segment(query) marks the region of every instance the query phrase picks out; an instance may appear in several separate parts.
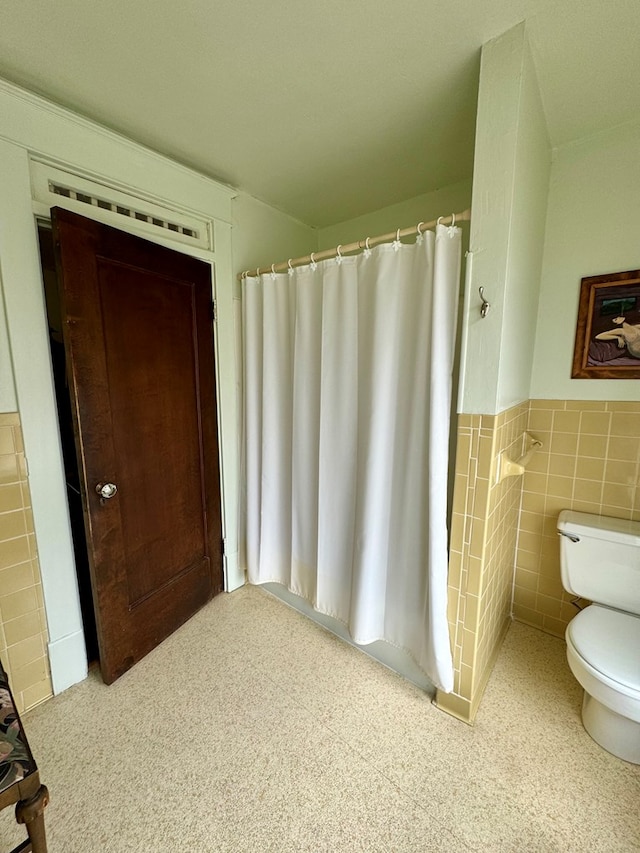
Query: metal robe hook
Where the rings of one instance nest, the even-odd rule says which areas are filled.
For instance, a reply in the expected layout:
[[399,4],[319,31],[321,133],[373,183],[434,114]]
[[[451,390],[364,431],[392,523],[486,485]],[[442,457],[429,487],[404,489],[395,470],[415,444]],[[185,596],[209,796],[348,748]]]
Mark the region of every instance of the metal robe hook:
[[485,299],[484,294],[484,287],[480,286],[479,289],[479,293],[482,303],[480,310],[481,317],[485,319],[491,307],[490,303]]

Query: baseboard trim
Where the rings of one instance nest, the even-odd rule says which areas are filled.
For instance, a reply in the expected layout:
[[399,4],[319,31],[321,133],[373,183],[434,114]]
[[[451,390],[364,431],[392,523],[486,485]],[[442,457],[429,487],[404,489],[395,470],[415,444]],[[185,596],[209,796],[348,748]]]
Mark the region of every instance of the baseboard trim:
[[445,693],[438,690],[433,703],[438,709],[471,726],[473,725],[473,720],[471,716],[471,701],[453,693]]
[[53,691],[55,696],[74,684],[84,680],[88,674],[88,665],[83,631],[78,631],[49,643],[48,650]]
[[239,559],[239,552],[224,555],[224,588],[226,592],[231,592],[241,587],[246,583],[245,572],[240,566]]
[[457,694],[437,691],[433,704],[439,709],[472,726],[474,725],[476,715],[486,687],[502,647],[503,642],[512,621],[510,615],[505,620],[488,662],[479,680],[478,685],[471,698],[462,697]]

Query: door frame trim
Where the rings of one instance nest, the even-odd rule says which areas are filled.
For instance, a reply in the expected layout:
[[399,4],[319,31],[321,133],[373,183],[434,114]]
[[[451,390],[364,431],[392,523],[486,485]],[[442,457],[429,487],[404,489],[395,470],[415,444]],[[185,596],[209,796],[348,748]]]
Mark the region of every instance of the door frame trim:
[[[122,231],[166,247],[185,255],[197,258],[209,264],[211,269],[212,297],[218,303],[216,283],[216,272],[219,265],[219,254],[198,247],[185,244],[136,226],[135,221],[124,220],[111,212],[100,210],[98,216],[93,216],[94,210],[65,197],[54,197],[56,205],[112,226]],[[215,376],[217,395],[217,415],[219,447],[221,516],[223,535],[223,566],[225,591],[231,591],[244,583],[244,573],[240,572],[238,565],[238,549],[228,549],[225,544],[230,540],[227,508],[225,500],[226,493],[223,466],[225,457],[222,444],[220,389],[221,381],[219,366],[218,309],[213,323]],[[50,661],[53,682],[54,670],[58,661],[78,658],[80,653],[80,640],[84,651],[84,630],[74,638],[70,636],[49,643]],[[50,210],[47,204],[32,199],[32,208],[36,222],[51,222]],[[208,225],[216,231],[216,240],[221,239],[219,223],[212,221]],[[32,499],[35,522],[37,499],[32,486]],[[66,488],[64,506],[68,517],[69,512]],[[71,541],[71,558],[75,572],[75,559]],[[87,668],[86,651],[80,661]],[[178,216],[180,211],[168,207],[169,212]],[[59,425],[56,411],[55,430],[59,433]],[[47,608],[47,597],[45,593],[45,605]],[[56,690],[54,681],[54,693],[61,692]]]
[[[223,527],[225,542],[225,589],[232,590],[244,582],[237,555],[238,479],[236,377],[231,239],[231,200],[237,193],[212,180],[10,84],[0,81],[0,175],[4,189],[0,201],[0,272],[5,302],[0,307],[0,337],[4,337],[5,313],[12,368],[0,376],[0,407],[5,411],[19,411],[29,469],[29,482],[49,636],[49,659],[54,693],[58,693],[87,676],[87,663],[74,564],[48,342],[46,316],[37,241],[36,217],[44,208],[34,205],[30,165],[31,157],[119,190],[159,201],[167,210],[191,210],[210,220],[215,231],[215,253],[162,240],[153,240],[211,263],[218,320],[214,327]],[[132,233],[139,233],[132,219]],[[115,226],[128,231],[119,220]]]

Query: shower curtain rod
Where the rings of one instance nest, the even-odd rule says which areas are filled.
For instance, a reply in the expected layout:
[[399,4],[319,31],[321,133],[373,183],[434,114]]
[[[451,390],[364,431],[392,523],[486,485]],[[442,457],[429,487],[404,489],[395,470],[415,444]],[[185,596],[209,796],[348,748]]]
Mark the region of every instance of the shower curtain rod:
[[415,226],[402,229],[337,247],[275,264],[268,267],[260,267],[255,270],[247,270],[237,275],[239,281],[248,276],[258,276],[262,274],[284,272],[291,268],[301,266],[365,249],[383,243],[414,235],[420,234],[438,224],[447,225],[463,221],[470,221],[471,215],[471,210],[466,208],[463,212],[441,217],[430,222],[420,222]]

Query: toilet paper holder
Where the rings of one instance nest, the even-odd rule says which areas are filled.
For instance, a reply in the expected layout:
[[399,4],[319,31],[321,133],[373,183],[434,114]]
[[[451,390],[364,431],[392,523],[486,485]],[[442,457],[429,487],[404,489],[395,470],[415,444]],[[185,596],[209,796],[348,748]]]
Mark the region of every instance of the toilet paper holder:
[[508,455],[506,451],[501,451],[498,455],[496,465],[496,476],[495,481],[496,485],[503,481],[506,477],[519,476],[523,474],[533,455],[536,451],[543,446],[543,443],[527,432],[524,432],[522,438],[525,451],[521,457],[516,460],[511,459]]

